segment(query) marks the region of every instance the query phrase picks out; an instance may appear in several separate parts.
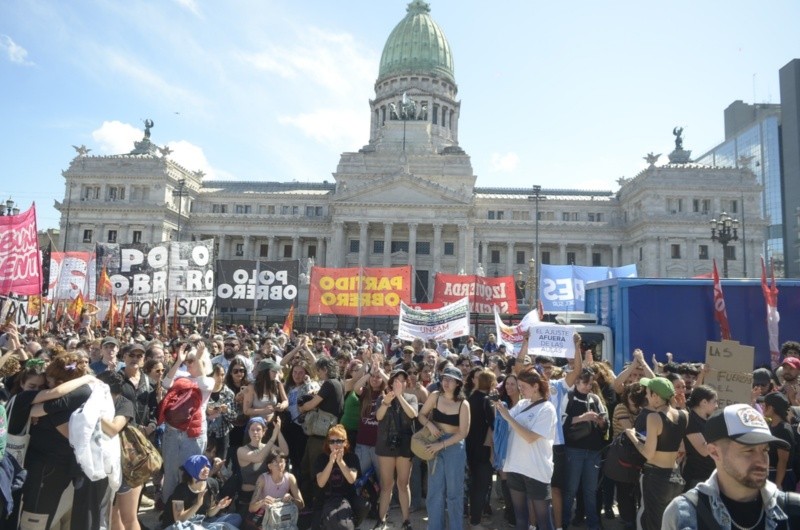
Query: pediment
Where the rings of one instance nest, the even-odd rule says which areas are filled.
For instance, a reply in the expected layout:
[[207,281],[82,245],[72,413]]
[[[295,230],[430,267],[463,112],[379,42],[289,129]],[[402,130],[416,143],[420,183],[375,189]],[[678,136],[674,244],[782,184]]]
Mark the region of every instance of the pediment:
[[339,182],[333,201],[337,203],[390,204],[421,205],[428,204],[432,205],[443,204],[468,204],[472,199],[472,190],[465,184],[461,190],[455,190],[427,179],[408,174],[398,174],[378,178],[353,185],[348,185],[345,178]]

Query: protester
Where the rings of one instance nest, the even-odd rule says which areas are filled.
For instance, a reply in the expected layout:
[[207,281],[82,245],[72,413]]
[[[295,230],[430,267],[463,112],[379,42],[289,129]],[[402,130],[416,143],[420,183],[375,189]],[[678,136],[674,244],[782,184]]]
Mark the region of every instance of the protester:
[[786,442],[772,435],[765,420],[755,409],[743,403],[727,406],[711,415],[704,426],[703,435],[716,468],[708,480],[700,483],[685,494],[672,499],[664,512],[659,528],[668,530],[711,528],[714,523],[720,528],[753,529],[773,529],[783,527],[788,517],[778,504],[780,493],[774,483],[768,481],[769,447],[773,445],[783,449],[789,449]]
[[[199,525],[205,528],[238,530],[243,520],[239,514],[219,514],[231,504],[230,496],[218,499],[219,485],[209,477],[211,464],[205,455],[192,455],[181,465],[182,480],[170,496],[164,515],[164,524],[171,525],[176,522],[199,521]],[[204,518],[197,519],[197,515]]]
[[689,413],[688,425],[686,429],[684,445],[686,452],[686,458],[684,463],[682,476],[686,483],[685,490],[691,489],[699,483],[708,479],[714,469],[714,462],[709,455],[707,446],[702,434],[707,419],[717,408],[717,392],[708,386],[701,385],[694,388],[687,402]]
[[263,519],[267,509],[276,504],[285,504],[294,503],[298,509],[304,508],[305,502],[299,490],[296,477],[286,470],[287,460],[286,454],[277,449],[273,448],[268,454],[265,461],[267,471],[261,474],[258,479],[249,506],[251,527],[261,528]]
[[[647,390],[637,382],[625,386],[619,402],[614,409],[612,421],[612,432],[614,439],[623,434],[626,430],[634,427],[638,416],[647,403]],[[615,481],[617,504],[620,517],[626,530],[632,530],[636,528],[636,514],[640,501],[638,478],[637,472],[635,482],[629,482]]]
[[487,504],[487,496],[491,488],[492,478],[491,445],[486,443],[487,437],[491,437],[495,419],[494,409],[488,395],[496,388],[496,377],[491,371],[481,369],[474,375],[476,381],[474,390],[467,400],[470,406],[470,425],[469,432],[466,438],[466,452],[469,471],[469,485],[470,524],[472,528],[482,529],[481,519]]
[[775,437],[787,442],[789,450],[775,446],[770,446],[769,457],[769,464],[770,470],[769,479],[776,484],[779,490],[786,491],[794,491],[796,481],[792,467],[794,456],[795,435],[788,421],[790,409],[789,402],[785,395],[776,392],[765,395],[761,400],[763,407],[763,415],[769,426],[771,434]]
[[316,458],[312,470],[316,485],[321,493],[315,500],[314,514],[315,526],[324,530],[354,530],[361,521],[360,508],[354,485],[359,475],[360,464],[357,455],[349,450],[345,428],[341,425],[335,425],[328,432],[323,444],[322,451]]
[[288,407],[288,402],[283,385],[279,378],[281,371],[280,365],[272,359],[263,359],[257,363],[255,381],[246,388],[243,404],[243,411],[250,418],[257,416],[263,417],[269,423],[272,419],[274,414],[282,412]]

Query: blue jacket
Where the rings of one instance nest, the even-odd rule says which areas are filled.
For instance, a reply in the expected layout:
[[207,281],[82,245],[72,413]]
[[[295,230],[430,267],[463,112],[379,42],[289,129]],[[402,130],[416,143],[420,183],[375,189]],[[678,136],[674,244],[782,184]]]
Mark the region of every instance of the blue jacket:
[[[719,485],[717,479],[717,471],[715,470],[707,481],[701,483],[684,494],[673,499],[667,507],[662,518],[662,530],[698,530],[698,520],[696,508],[698,500],[698,492],[708,495],[712,514],[723,530],[732,530],[730,515],[720,497]],[[777,498],[780,493],[775,484],[767,481],[765,486],[761,489],[761,493],[765,509],[765,530],[775,530],[780,521],[786,521],[788,517],[777,504]]]

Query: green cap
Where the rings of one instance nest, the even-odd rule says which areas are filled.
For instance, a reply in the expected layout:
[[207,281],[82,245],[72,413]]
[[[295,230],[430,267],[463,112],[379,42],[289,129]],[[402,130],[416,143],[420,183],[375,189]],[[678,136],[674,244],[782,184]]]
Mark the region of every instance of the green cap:
[[675,394],[675,390],[672,382],[665,378],[661,377],[655,377],[653,378],[641,378],[639,382],[642,386],[647,388],[660,397],[667,401],[671,399]]

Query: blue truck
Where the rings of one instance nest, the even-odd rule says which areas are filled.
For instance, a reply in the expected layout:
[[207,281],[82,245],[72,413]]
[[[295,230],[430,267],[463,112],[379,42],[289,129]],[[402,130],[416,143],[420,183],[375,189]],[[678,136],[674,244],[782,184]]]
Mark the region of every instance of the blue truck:
[[[642,348],[648,361],[654,352],[660,360],[666,360],[665,352],[672,352],[676,362],[705,362],[705,341],[720,340],[719,326],[714,317],[713,281],[709,279],[616,278],[587,284],[585,292],[585,313],[592,314],[596,319],[591,329],[609,327],[612,343],[601,348],[603,358],[610,361],[616,373],[620,372],[635,348]],[[733,340],[755,347],[755,366],[768,365],[770,361],[765,301],[762,292],[760,279],[727,279],[721,281]],[[780,321],[779,344],[787,340],[800,340],[800,280],[777,280]]]

